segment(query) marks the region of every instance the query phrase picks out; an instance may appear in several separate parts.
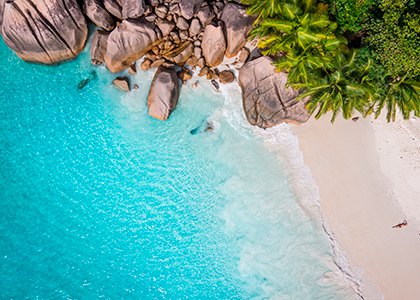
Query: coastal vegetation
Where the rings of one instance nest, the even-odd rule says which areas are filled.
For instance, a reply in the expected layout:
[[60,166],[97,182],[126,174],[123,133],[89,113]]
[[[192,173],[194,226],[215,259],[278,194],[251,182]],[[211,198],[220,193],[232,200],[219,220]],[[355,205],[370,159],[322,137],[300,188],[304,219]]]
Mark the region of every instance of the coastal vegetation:
[[248,14],[258,14],[254,28],[251,32],[251,38],[260,38],[259,47],[264,49],[263,54],[275,56],[277,61],[273,63],[279,71],[288,71],[288,85],[301,90],[300,99],[312,95],[306,106],[311,115],[317,110],[315,117],[318,118],[330,110],[333,112],[332,123],[340,112],[346,120],[357,110],[364,116],[373,113],[378,117],[385,106],[387,110],[387,121],[395,120],[397,110],[401,111],[403,118],[407,119],[413,114],[420,117],[420,3],[413,0],[366,0],[362,1],[350,0],[324,0],[325,3],[312,0],[242,0],[243,4],[248,4]]

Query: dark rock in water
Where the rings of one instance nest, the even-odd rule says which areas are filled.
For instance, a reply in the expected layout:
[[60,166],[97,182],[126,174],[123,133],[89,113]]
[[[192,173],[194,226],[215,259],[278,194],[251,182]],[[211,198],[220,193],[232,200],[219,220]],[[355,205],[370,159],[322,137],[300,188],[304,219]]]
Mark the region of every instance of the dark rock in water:
[[87,28],[87,24],[82,12],[76,0],[68,0],[64,1],[54,0],[47,1],[37,0],[26,0],[6,1],[2,0],[0,5],[4,4],[1,32],[4,41],[19,57],[25,61],[47,64],[54,64],[66,60],[75,58],[83,49],[86,41],[88,32]]
[[105,57],[107,46],[107,41],[109,34],[110,33],[102,30],[96,30],[96,31],[92,40],[91,52],[91,63],[95,65],[100,65],[105,61]]
[[275,67],[271,64],[275,60],[267,56],[264,56],[247,62],[240,70],[239,75],[239,84],[242,90],[243,106],[247,119],[252,125],[256,125],[263,128],[271,127],[283,122],[289,122],[301,124],[305,122],[309,119],[309,115],[305,107],[309,97],[296,101],[299,92],[291,87],[287,88],[285,86],[287,82],[287,74],[284,72],[276,72]]
[[222,71],[219,75],[219,79],[221,83],[225,84],[233,82],[235,77],[234,78],[234,74],[230,71],[224,70],[226,71]]
[[211,82],[216,89],[219,90],[220,87],[216,80],[212,79]]
[[235,56],[246,43],[246,39],[251,29],[256,18],[256,16],[251,16],[246,13],[246,7],[240,4],[230,2],[224,7],[221,19],[225,23],[226,38],[227,42],[226,57],[229,58]]
[[91,73],[91,80],[93,80],[97,78],[97,72],[93,70]]
[[179,83],[177,75],[175,70],[166,68],[161,65],[157,71],[153,79],[149,92],[147,101],[147,105],[149,108],[149,115],[154,118],[160,120],[164,121],[168,119],[170,115],[175,108],[178,102],[179,94]]
[[188,69],[184,69],[186,68],[182,69],[182,70],[177,72],[178,77],[183,81],[186,81],[192,78],[192,76]]
[[83,89],[89,82],[90,80],[91,79],[87,78],[85,79],[80,82],[79,81],[78,88],[79,90]]
[[127,77],[116,77],[112,83],[114,85],[119,89],[122,91],[129,92],[130,90],[129,81]]
[[92,71],[91,73],[91,77],[87,78],[86,78],[80,82],[79,81],[78,88],[79,90],[83,89],[91,80],[93,80],[97,78],[97,74],[96,71]]
[[200,126],[190,131],[190,134],[194,135],[200,133],[209,131],[213,131],[213,124],[207,120],[204,120]]

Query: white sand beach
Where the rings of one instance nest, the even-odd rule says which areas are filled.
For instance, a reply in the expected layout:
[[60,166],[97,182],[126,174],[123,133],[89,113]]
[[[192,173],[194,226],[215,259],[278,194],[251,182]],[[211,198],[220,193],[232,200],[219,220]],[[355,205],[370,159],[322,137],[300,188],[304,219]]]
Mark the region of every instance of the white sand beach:
[[[356,122],[338,118],[334,124],[330,123],[331,115],[326,115],[317,121],[313,116],[306,124],[299,126],[291,124],[292,132],[298,136],[300,148],[319,188],[321,205],[326,217],[329,221],[333,231],[344,248],[351,265],[356,274],[363,270],[363,289],[364,299],[395,299],[414,300],[419,299],[420,291],[420,118],[407,121],[401,120],[388,124],[384,114],[378,121],[371,117],[364,119],[360,117]],[[399,228],[391,227],[406,220],[409,226]],[[369,283],[369,277],[376,285]]]

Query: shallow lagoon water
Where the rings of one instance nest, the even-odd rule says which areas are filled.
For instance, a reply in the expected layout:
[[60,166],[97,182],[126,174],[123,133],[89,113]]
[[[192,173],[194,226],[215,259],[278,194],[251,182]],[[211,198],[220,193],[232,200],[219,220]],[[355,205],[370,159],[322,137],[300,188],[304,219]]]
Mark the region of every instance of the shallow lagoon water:
[[[269,150],[246,122],[238,104],[241,99],[235,82],[217,93],[208,81],[200,81],[197,90],[188,84],[182,87],[178,106],[167,122],[152,119],[147,115],[146,96],[155,71],[142,72],[130,77],[131,85],[138,84],[141,88],[124,94],[110,85],[115,76],[104,68],[89,65],[89,47],[74,61],[51,67],[29,64],[22,61],[0,41],[2,79],[0,85],[0,186],[0,215],[0,299],[311,299],[358,299],[357,295],[335,264],[330,242],[322,227],[309,216],[297,199],[295,184],[287,171],[287,160],[275,149]],[[212,122],[214,130],[193,135],[189,132],[207,120]],[[94,69],[98,75],[80,90],[76,87],[84,79],[89,77]]]

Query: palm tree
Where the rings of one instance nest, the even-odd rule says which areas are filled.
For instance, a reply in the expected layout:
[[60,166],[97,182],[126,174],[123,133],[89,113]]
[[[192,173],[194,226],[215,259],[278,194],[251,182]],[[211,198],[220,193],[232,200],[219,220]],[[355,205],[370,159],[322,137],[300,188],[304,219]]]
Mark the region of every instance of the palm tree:
[[267,18],[263,20],[251,31],[250,36],[252,38],[257,36],[261,38],[258,47],[268,49],[263,52],[266,55],[271,55],[283,52],[287,52],[296,47],[305,48],[310,44],[326,37],[332,31],[336,30],[336,24],[328,20],[328,18],[324,13],[323,9],[317,10],[310,6],[311,0],[305,0],[307,5],[302,9],[295,4],[289,3],[278,4],[279,14],[274,17]]
[[376,88],[369,77],[370,62],[366,65],[361,64],[357,59],[357,52],[354,50],[347,54],[340,54],[336,56],[331,69],[323,69],[322,72],[324,76],[318,80],[309,84],[306,89],[296,100],[299,100],[308,96],[312,96],[307,104],[308,113],[313,114],[318,107],[318,110],[314,118],[318,119],[328,111],[332,110],[333,114],[331,121],[333,123],[341,110],[344,119],[349,119],[356,109],[365,116],[370,112],[365,108],[372,107],[372,102],[376,97]]
[[387,121],[395,121],[396,113],[398,107],[402,114],[404,119],[409,119],[413,111],[415,116],[420,117],[420,82],[413,79],[407,78],[406,74],[403,78],[392,79],[388,77],[389,83],[387,91],[385,97],[383,97],[377,102],[376,113],[376,118],[378,118],[384,106],[386,105],[388,110],[387,115]]
[[244,4],[248,4],[249,6],[247,10],[247,14],[250,15],[258,15],[258,17],[255,22],[255,24],[262,20],[276,16],[281,14],[281,11],[280,6],[283,2],[284,1],[276,0],[242,0],[243,5]]
[[303,91],[298,100],[311,95],[306,107],[311,115],[318,107],[317,119],[331,109],[333,112],[332,123],[340,111],[344,118],[348,119],[356,109],[364,115],[372,111],[368,109],[376,98],[376,89],[369,75],[370,61],[366,65],[357,60],[357,51],[350,52],[346,45],[348,41],[343,37],[335,34],[337,27],[336,23],[331,22],[326,14],[327,6],[321,3],[316,6],[316,0],[245,0],[241,1],[250,5],[247,12],[259,16],[249,37],[257,37],[261,39],[258,46],[265,49],[263,55],[276,55],[280,57],[274,64],[279,72],[284,70],[288,72],[288,85]]
[[[279,60],[274,63],[278,71],[286,70],[289,74],[288,79],[288,83],[295,87],[302,83],[307,85],[311,76],[315,76],[314,71],[318,68],[331,64],[340,47],[341,49],[347,42],[345,38],[335,35],[336,24],[330,21],[325,14],[325,6],[316,6],[315,1],[309,0],[304,0],[300,1],[294,1],[278,3],[276,7],[281,14],[261,20],[259,24],[251,31],[250,37],[261,37],[258,47],[266,49],[263,52],[264,55],[273,55],[282,54]],[[250,8],[254,8],[255,4]]]

